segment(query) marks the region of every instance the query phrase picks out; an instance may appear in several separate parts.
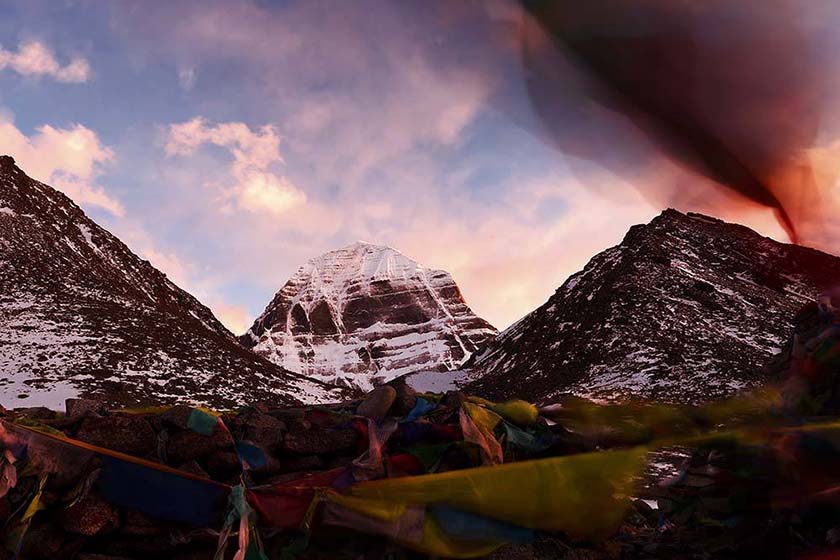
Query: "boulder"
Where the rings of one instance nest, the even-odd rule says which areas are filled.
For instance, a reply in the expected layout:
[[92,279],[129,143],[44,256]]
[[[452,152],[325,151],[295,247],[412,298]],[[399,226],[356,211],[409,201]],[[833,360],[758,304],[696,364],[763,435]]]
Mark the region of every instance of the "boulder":
[[196,460],[191,460],[178,466],[178,470],[204,478],[211,478],[208,474],[201,466]]
[[161,415],[161,419],[165,425],[184,430],[188,429],[188,420],[193,411],[192,407],[184,405],[175,405]]
[[264,477],[270,476],[278,473],[283,472],[283,462],[274,456],[266,453],[266,461],[262,466],[256,467],[252,467],[250,473]]
[[91,492],[80,501],[61,511],[60,516],[60,526],[66,532],[90,536],[105,534],[119,527],[119,518],[116,510],[98,494]]
[[54,411],[45,407],[34,407],[30,408],[25,408],[16,410],[19,416],[34,420],[52,420],[56,418],[57,413]]
[[150,424],[141,416],[121,415],[115,415],[106,417],[88,417],[84,419],[76,435],[77,439],[94,445],[137,456],[142,456],[155,451],[157,444],[157,437]]
[[101,402],[93,399],[75,398],[70,398],[65,401],[66,416],[70,418],[79,418],[88,415],[97,415],[105,411],[106,409],[105,405]]
[[299,420],[304,418],[308,409],[300,408],[290,408],[286,409],[279,409],[270,411],[269,414],[273,417],[283,421],[288,424],[295,420]]
[[[33,559],[45,559],[72,558],[83,543],[82,537],[68,535],[52,524],[41,524],[30,528],[26,533],[22,545],[22,558]],[[0,553],[0,558],[7,559],[15,558],[9,551],[7,556]],[[7,552],[4,547],[0,547],[0,551]]]
[[240,440],[252,442],[267,451],[275,449],[282,442],[282,435],[287,429],[286,424],[281,420],[269,415],[256,411],[250,411],[241,415],[233,421],[233,428],[235,432]]
[[135,509],[126,509],[123,517],[124,521],[120,530],[120,535],[135,536],[154,536],[168,534],[170,530],[170,526],[165,522],[157,520]]
[[169,436],[167,444],[167,456],[171,464],[181,464],[204,457],[214,452],[225,445],[215,434],[212,436],[205,436],[194,432],[190,430],[184,430],[173,433]]
[[4,525],[12,513],[10,504],[8,500],[4,498],[0,498],[0,526]]
[[417,401],[417,393],[415,389],[407,384],[404,378],[400,378],[387,384],[395,389],[396,393],[396,397],[388,415],[398,417],[404,417],[413,409]]
[[459,408],[466,399],[466,395],[460,391],[447,391],[442,401],[442,403],[445,407],[455,409]]
[[358,433],[351,429],[315,429],[288,432],[285,437],[283,447],[287,451],[302,455],[335,454],[355,448],[358,440]]
[[208,473],[216,480],[227,480],[237,475],[241,472],[241,464],[238,455],[232,451],[216,451],[204,460],[204,465]]
[[287,473],[294,472],[323,470],[325,465],[324,461],[318,455],[310,455],[308,456],[285,458],[280,461],[280,468],[278,472]]
[[355,412],[359,415],[378,420],[384,418],[395,401],[397,397],[397,391],[392,387],[387,385],[383,385],[368,393]]

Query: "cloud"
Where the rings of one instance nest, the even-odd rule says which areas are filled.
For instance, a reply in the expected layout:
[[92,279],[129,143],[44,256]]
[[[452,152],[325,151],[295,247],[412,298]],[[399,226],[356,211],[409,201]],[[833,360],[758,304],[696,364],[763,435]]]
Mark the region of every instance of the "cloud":
[[210,0],[206,2],[152,3],[119,2],[114,22],[127,40],[136,41],[146,55],[153,53],[166,61],[177,51],[179,59],[198,66],[229,65],[233,79],[242,84],[241,92],[259,97],[255,104],[275,122],[282,122],[285,135],[299,153],[318,152],[317,181],[330,182],[339,174],[346,180],[366,181],[366,175],[419,148],[456,148],[492,94],[494,75],[481,67],[488,56],[483,42],[475,37],[470,27],[478,23],[474,13],[451,14],[459,9],[452,2],[434,1],[417,5],[379,0],[366,1],[362,10],[356,3],[325,4],[319,1],[294,1],[271,5],[252,1]]
[[[454,219],[448,212],[430,207],[385,235],[388,243],[426,266],[445,269],[451,273],[471,308],[498,328],[503,329],[545,302],[567,277],[581,269],[597,253],[620,242],[630,225],[648,221],[660,211],[632,190],[626,189],[621,197],[603,197],[586,188],[574,178],[548,175],[507,188],[498,206],[469,201],[455,206],[455,210],[463,219]],[[547,215],[539,216],[540,207]]]
[[[427,266],[450,270],[474,310],[501,328],[543,303],[567,276],[579,270],[596,253],[620,242],[630,225],[649,221],[663,207],[605,172],[573,169],[564,157],[518,127],[530,117],[495,101],[500,92],[514,104],[525,92],[505,87],[507,64],[518,71],[521,64],[509,36],[501,53],[492,29],[483,27],[473,3],[425,2],[420,5],[383,0],[335,5],[314,0],[275,3],[210,0],[203,2],[155,3],[122,2],[114,20],[123,38],[171,69],[174,53],[182,67],[225,68],[225,77],[203,72],[200,99],[205,117],[168,126],[164,151],[170,159],[156,169],[165,177],[155,184],[179,186],[160,198],[190,218],[166,217],[173,241],[195,263],[207,263],[207,269],[195,269],[194,279],[215,275],[230,289],[229,301],[246,302],[252,310],[260,309],[306,259],[359,239],[390,245]],[[502,0],[493,4],[506,31],[519,14]],[[274,126],[248,127],[233,109],[259,122],[282,123],[283,139]],[[225,207],[248,212],[221,212],[206,187],[218,189]],[[755,215],[756,224],[773,225],[772,216]],[[668,175],[668,184],[680,189],[684,184]],[[277,171],[286,156],[288,169]]]
[[219,299],[211,298],[204,302],[214,313],[221,323],[236,335],[244,334],[252,325],[253,319],[247,309],[237,305],[233,305]]
[[178,69],[178,79],[180,87],[185,91],[191,91],[195,85],[197,77],[197,70],[193,65],[188,67],[182,67]]
[[233,122],[210,125],[200,116],[187,122],[169,125],[165,148],[168,156],[183,156],[192,154],[200,147],[207,144],[225,148],[234,157],[229,169],[233,185],[225,187],[223,195],[225,199],[234,199],[241,208],[255,212],[266,212],[274,214],[282,214],[291,209],[306,204],[306,195],[293,184],[287,177],[273,173],[268,169],[275,164],[284,162],[279,149],[280,137],[275,127],[266,125],[253,132],[245,123]]
[[9,118],[0,114],[0,151],[13,156],[21,168],[31,176],[64,192],[78,204],[99,207],[117,216],[124,216],[124,209],[121,203],[107,194],[96,182],[103,166],[114,161],[114,152],[102,143],[96,133],[79,123],[67,128],[57,128],[46,124],[37,128],[34,134],[28,137],[16,127]]
[[67,64],[62,66],[57,60],[53,52],[41,42],[35,41],[28,41],[20,44],[17,51],[10,51],[0,47],[0,70],[9,68],[21,75],[32,76],[49,76],[60,82],[69,83],[82,83],[88,81],[91,75],[91,68],[89,63],[86,59],[79,57],[74,58]]

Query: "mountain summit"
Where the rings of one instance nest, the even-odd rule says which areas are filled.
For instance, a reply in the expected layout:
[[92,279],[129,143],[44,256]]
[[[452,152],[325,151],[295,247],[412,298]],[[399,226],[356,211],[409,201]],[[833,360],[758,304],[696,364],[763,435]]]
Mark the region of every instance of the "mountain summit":
[[840,258],[813,249],[776,242],[745,227],[698,214],[684,214],[669,208],[648,224],[633,226],[620,244],[595,256],[582,271],[570,277],[546,303],[504,331],[475,360],[467,390],[494,399],[517,397],[546,402],[564,391],[597,398],[616,399],[632,396],[675,402],[697,402],[715,399],[762,382],[762,366],[790,340],[792,319],[799,309],[840,280]]
[[313,259],[300,268],[280,290],[248,332],[240,338],[241,343],[287,369],[326,381],[366,389],[399,376],[420,371],[444,371],[457,369],[478,349],[498,333],[493,327],[470,310],[450,274],[444,271],[425,268],[392,248],[361,242],[357,242]]
[[261,401],[292,402],[329,400],[334,389],[286,371],[242,348],[209,309],[168,280],[166,276],[93,221],[64,194],[26,176],[9,156],[0,157],[0,373],[0,401],[6,406],[42,404],[57,408],[67,397],[96,396],[111,404],[139,405],[184,402],[227,408]]

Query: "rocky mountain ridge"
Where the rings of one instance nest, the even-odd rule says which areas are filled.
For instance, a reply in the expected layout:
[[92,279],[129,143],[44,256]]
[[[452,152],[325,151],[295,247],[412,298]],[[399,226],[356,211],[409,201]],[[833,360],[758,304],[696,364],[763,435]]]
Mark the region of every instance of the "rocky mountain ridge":
[[334,388],[286,371],[241,347],[211,311],[92,220],[66,196],[51,187],[27,177],[10,156],[0,157],[0,369],[0,397],[5,406],[43,404],[58,406],[68,397],[93,396],[118,405],[164,404],[179,401],[224,408],[266,400],[281,403],[329,401],[340,395]]
[[501,333],[474,361],[466,390],[494,399],[516,397],[545,402],[569,392],[588,397],[612,400],[630,396],[673,402],[700,402],[726,396],[763,382],[762,366],[789,341],[795,312],[840,280],[840,258],[813,249],[782,243],[766,238],[746,227],[698,214],[684,214],[669,208],[647,225],[632,226],[622,243],[595,256],[582,271],[570,277],[546,303]]

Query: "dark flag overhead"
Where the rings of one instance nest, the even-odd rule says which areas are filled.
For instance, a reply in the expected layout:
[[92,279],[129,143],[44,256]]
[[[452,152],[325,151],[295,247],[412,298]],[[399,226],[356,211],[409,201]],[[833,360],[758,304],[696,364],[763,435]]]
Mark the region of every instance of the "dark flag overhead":
[[798,239],[799,220],[809,211],[802,203],[815,187],[815,179],[805,154],[817,142],[827,89],[825,69],[793,3],[782,0],[756,2],[645,0],[522,0],[529,19],[520,40],[530,102],[561,150],[623,173],[644,160],[643,152],[637,145],[616,145],[601,126],[591,125],[595,112],[642,132],[647,141],[676,164],[701,174],[747,200],[772,208],[793,241]]

